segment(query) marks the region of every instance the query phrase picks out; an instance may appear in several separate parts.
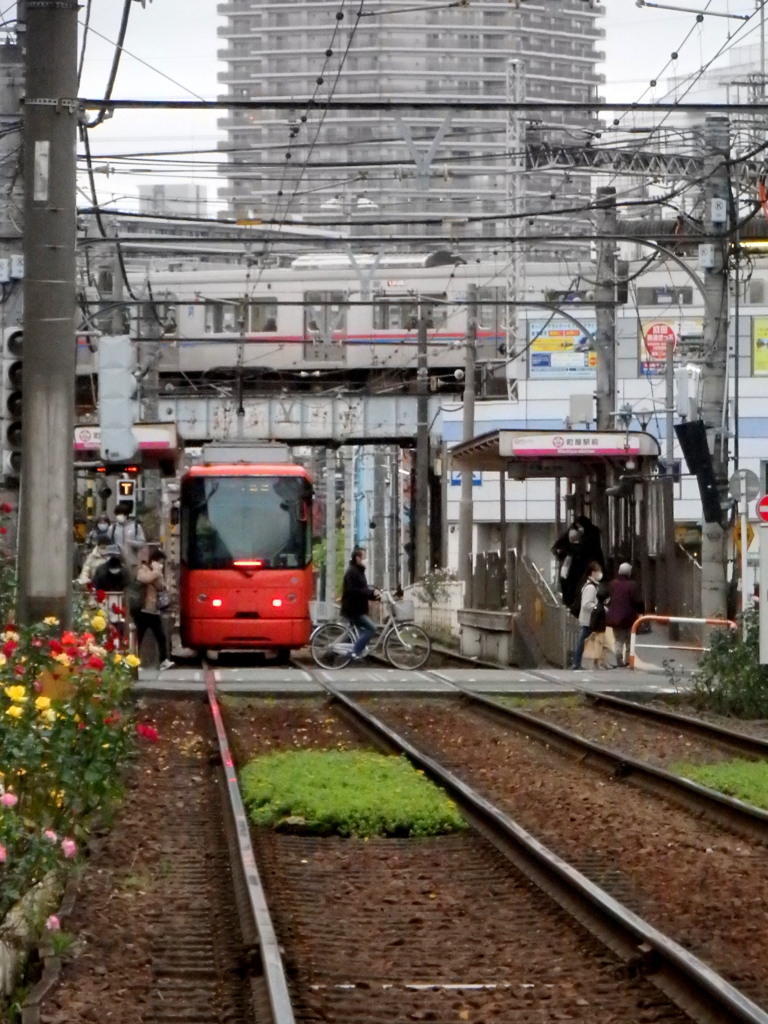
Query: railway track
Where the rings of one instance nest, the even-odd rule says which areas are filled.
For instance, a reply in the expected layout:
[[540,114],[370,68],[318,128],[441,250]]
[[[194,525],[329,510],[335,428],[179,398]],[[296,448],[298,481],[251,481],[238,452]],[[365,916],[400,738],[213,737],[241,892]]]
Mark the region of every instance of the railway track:
[[[284,949],[296,1019],[352,1021],[483,1019],[532,1020],[539,1006],[577,1020],[749,1021],[768,1024],[768,1014],[704,963],[642,919],[527,832],[508,813],[349,698],[327,686],[334,705],[374,744],[404,753],[449,790],[475,828],[475,836],[429,841],[353,841],[259,834],[257,847],[266,889],[276,896],[275,928]],[[354,732],[334,734],[320,712],[317,735],[332,733],[351,743]],[[311,732],[305,711],[295,711],[296,734]],[[289,727],[285,708],[259,709],[261,727],[266,714],[282,715],[282,729]],[[565,977],[578,979],[575,986],[562,984]],[[671,1002],[649,987],[649,979]],[[413,896],[414,876],[422,881]]]

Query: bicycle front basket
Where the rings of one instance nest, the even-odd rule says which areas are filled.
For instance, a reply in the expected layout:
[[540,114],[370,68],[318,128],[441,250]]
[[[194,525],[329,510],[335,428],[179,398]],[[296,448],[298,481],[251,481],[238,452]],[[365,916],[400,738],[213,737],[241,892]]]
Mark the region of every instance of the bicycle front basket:
[[415,617],[414,608],[414,602],[409,599],[394,602],[394,614],[397,621],[402,622],[406,622],[413,621]]

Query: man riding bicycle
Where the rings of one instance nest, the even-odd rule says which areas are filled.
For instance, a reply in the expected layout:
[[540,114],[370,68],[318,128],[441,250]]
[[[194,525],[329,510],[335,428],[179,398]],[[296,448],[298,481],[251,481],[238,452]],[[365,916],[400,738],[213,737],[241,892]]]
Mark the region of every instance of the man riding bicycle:
[[379,600],[379,591],[368,586],[365,570],[366,548],[354,547],[343,581],[341,605],[341,613],[359,632],[353,648],[351,656],[352,660],[358,660],[376,630],[376,625],[368,615],[370,600]]

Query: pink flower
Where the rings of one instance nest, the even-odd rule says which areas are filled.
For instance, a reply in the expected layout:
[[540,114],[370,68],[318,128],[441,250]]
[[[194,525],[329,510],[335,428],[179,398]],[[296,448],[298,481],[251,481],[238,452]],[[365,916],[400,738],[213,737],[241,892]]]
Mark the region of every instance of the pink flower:
[[61,843],[61,848],[65,858],[71,859],[75,857],[77,849],[75,841],[66,837]]
[[45,926],[48,931],[59,931],[61,927],[59,917],[55,915],[51,915],[47,918]]
[[55,831],[49,829],[44,832],[45,838],[54,843],[58,841],[58,837]]
[[0,798],[0,802],[3,806],[12,807],[16,805],[18,801],[18,797],[14,794],[9,792],[5,792]]
[[0,843],[0,863],[6,862],[7,855],[6,848]]

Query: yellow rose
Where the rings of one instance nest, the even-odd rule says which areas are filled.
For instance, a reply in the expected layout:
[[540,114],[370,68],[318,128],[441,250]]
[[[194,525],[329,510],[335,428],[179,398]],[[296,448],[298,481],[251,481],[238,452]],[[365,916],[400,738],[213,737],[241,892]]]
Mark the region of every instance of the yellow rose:
[[71,664],[71,658],[64,651],[58,654],[53,656],[53,659],[65,667],[69,667]]
[[49,708],[41,711],[40,716],[41,720],[48,726],[52,725],[55,721],[57,716],[55,710],[51,708]]
[[91,627],[97,632],[103,631],[106,627],[107,623],[105,618],[101,615],[97,614],[91,620]]
[[59,624],[59,619],[54,616],[49,616],[44,618],[43,623],[50,626],[55,626]]
[[140,658],[133,654],[128,654],[125,659],[125,660],[129,667],[134,668],[139,667],[141,663]]
[[113,664],[117,665],[121,664],[123,660],[123,656],[118,653],[114,655],[113,660]]
[[51,701],[50,697],[44,696],[38,696],[35,700],[35,706],[37,710],[42,711],[50,709]]
[[27,696],[25,687],[21,685],[12,685],[4,688],[4,691],[7,697],[12,701],[16,703],[23,703],[27,701]]
[[10,716],[16,718],[20,718],[23,714],[23,710],[18,704],[14,704],[7,708],[5,713]]

